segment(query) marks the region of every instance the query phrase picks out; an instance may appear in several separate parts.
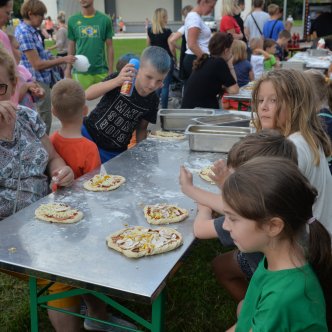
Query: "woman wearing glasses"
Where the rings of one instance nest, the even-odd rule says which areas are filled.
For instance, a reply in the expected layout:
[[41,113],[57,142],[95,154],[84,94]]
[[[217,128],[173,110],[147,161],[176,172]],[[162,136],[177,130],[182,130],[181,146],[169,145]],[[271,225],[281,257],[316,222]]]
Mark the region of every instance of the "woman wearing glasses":
[[72,171],[55,151],[46,133],[46,129],[45,125],[36,112],[28,108],[23,106],[16,108],[10,100],[10,98],[14,93],[17,80],[15,64],[13,59],[5,49],[0,48],[0,220],[1,220],[34,202],[49,193],[49,188],[48,177],[43,173],[46,171],[50,178],[60,186],[68,186],[73,182],[74,176]]

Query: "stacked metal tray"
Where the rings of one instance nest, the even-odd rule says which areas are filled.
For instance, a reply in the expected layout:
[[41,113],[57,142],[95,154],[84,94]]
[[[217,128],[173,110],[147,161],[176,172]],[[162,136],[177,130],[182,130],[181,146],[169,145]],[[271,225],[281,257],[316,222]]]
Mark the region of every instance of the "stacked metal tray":
[[194,118],[207,116],[211,116],[215,115],[215,109],[160,109],[158,112],[160,119],[161,126],[163,130],[176,131],[182,131],[186,130],[186,129],[189,124],[193,124],[196,122],[192,119]]
[[251,113],[249,112],[239,112],[239,111],[235,113],[230,113],[212,116],[195,118],[193,119],[196,123],[201,125],[220,126],[226,126],[245,127],[249,127],[250,122],[251,118]]
[[248,127],[220,126],[196,125],[189,125],[184,133],[189,137],[189,148],[194,151],[201,151],[220,152],[227,153],[235,143],[252,132],[253,128]]

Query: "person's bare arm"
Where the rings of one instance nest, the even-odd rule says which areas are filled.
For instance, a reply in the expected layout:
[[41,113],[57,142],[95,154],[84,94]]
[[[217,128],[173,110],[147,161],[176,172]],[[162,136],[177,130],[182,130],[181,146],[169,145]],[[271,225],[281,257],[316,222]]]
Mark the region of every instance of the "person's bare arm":
[[234,28],[232,29],[230,29],[226,31],[226,32],[231,34],[232,35],[234,39],[241,40],[242,40],[243,36],[243,34],[241,33],[237,34],[239,33],[236,33]]
[[49,154],[49,158],[47,167],[47,171],[50,177],[54,183],[60,186],[69,186],[73,183],[74,179],[74,174],[72,170],[64,161],[56,151],[53,146],[48,136],[49,135],[45,135],[40,139],[43,145]]
[[193,200],[200,204],[204,205],[210,208],[219,213],[223,213],[223,207],[222,198],[221,194],[216,194],[202,189],[193,185],[192,174],[183,166],[181,166],[180,171],[179,182],[181,190],[185,195],[189,197]]
[[177,58],[176,49],[179,48],[180,48],[177,44],[177,40],[179,40],[182,36],[183,35],[179,32],[175,32],[170,35],[168,39],[168,43],[170,50],[173,55],[173,57],[176,65],[177,63]]
[[259,54],[264,56],[264,60],[270,59],[271,57],[271,55],[267,52],[262,49],[255,49],[256,54]]
[[[67,49],[68,55],[75,55],[76,51],[76,45],[75,41],[69,40],[68,41],[68,47]],[[65,78],[72,78],[71,72],[72,68],[72,64],[67,64],[65,71]]]
[[[237,77],[235,71],[233,63],[233,56],[231,55],[227,60],[227,64],[229,68],[231,74],[235,81],[237,81]],[[237,94],[239,91],[239,87],[237,83],[231,86],[225,88],[227,92],[227,93],[232,94]]]
[[59,57],[54,59],[46,60],[42,60],[39,56],[37,50],[33,49],[34,50],[30,50],[24,51],[24,52],[27,58],[31,65],[34,69],[39,71],[51,68],[57,65],[65,63],[70,63],[70,64],[74,63],[76,59],[75,56],[69,55],[68,55],[64,57]]
[[111,38],[106,40],[107,52],[108,61],[109,69],[109,73],[110,75],[113,71],[114,59],[114,54],[113,41]]
[[182,34],[181,33],[177,31],[178,32],[174,32],[169,36],[168,40],[168,44],[171,50],[172,48],[176,49],[180,49],[181,48],[178,44],[177,46],[177,42],[182,36]]
[[115,88],[120,86],[126,81],[131,81],[135,75],[136,69],[135,69],[133,64],[128,64],[123,67],[118,76],[112,79],[105,81],[100,82],[95,84],[91,86],[85,91],[85,95],[87,100],[92,100],[98,98],[102,96],[109,91],[114,89]]
[[147,129],[149,122],[143,119],[142,119],[136,129],[136,139],[137,143],[141,142],[142,140],[146,139],[147,135]]
[[188,30],[188,34],[187,43],[188,47],[198,58],[202,56],[204,52],[203,52],[199,46],[197,41],[200,33],[201,33],[201,30],[199,28],[193,27]]
[[208,239],[217,238],[218,234],[215,228],[214,223],[214,219],[212,219],[212,209],[206,206],[199,204],[197,204],[197,213],[193,226],[195,238],[196,237],[200,239]]
[[244,27],[244,33],[246,37],[246,38],[249,42],[250,34],[250,29],[248,27]]
[[250,81],[254,81],[254,74],[253,70],[250,70],[249,73],[249,79]]

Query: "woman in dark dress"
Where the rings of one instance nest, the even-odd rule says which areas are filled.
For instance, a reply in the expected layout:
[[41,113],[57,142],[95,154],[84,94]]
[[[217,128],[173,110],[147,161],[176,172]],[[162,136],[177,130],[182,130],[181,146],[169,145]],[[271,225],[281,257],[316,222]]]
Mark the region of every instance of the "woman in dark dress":
[[209,43],[209,49],[210,55],[204,53],[201,57],[194,61],[193,71],[186,84],[183,98],[181,108],[191,108],[200,107],[218,109],[219,107],[219,101],[224,91],[226,91],[230,94],[238,93],[239,89],[232,61],[234,60],[231,51],[231,47],[233,40],[233,35],[226,33],[219,32],[214,34]]
[[163,8],[157,8],[154,13],[152,20],[152,26],[147,28],[147,44],[150,46],[157,46],[161,47],[167,51],[172,60],[171,68],[163,83],[164,84],[160,92],[161,94],[161,104],[162,108],[167,108],[168,106],[169,87],[172,79],[174,64],[175,54],[173,54],[169,45],[168,39],[172,33],[171,29],[167,28],[168,17],[167,10]]

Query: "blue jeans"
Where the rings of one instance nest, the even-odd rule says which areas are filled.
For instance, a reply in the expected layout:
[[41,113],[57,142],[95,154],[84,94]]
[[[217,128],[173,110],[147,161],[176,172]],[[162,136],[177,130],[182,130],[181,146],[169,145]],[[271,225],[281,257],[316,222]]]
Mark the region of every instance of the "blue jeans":
[[158,90],[158,95],[161,96],[161,107],[164,108],[168,108],[168,104],[169,90],[170,85],[172,81],[173,74],[174,64],[173,60],[171,60],[171,66],[169,71],[163,82],[163,86],[162,88]]
[[[101,148],[97,145],[101,161],[101,163],[104,163],[108,161],[123,152],[119,151],[107,151]],[[81,132],[82,136],[83,136],[93,142],[94,142],[91,136],[84,125],[83,123],[81,130]]]

